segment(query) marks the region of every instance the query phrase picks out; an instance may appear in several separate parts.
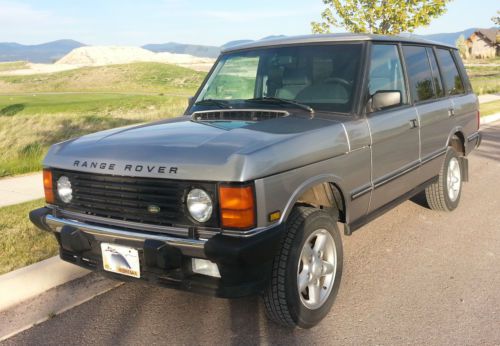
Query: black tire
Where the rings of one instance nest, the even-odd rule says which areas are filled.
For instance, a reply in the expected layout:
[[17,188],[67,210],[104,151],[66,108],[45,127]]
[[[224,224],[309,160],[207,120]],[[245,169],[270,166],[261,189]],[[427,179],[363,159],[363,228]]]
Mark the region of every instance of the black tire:
[[[461,162],[456,151],[452,147],[448,147],[445,158],[438,177],[437,181],[426,188],[425,191],[426,199],[429,206],[432,210],[450,212],[457,208],[460,200],[463,182],[462,181],[462,171]],[[448,192],[447,183],[447,179],[450,161],[455,158],[459,164],[460,177],[459,190],[458,195],[455,200],[452,200]]]
[[[280,249],[273,262],[272,277],[263,297],[268,318],[285,327],[311,328],[320,322],[329,312],[337,294],[340,284],[342,271],[343,255],[341,237],[337,225],[337,220],[324,210],[308,207],[299,206],[294,208],[288,219],[286,232]],[[302,303],[297,282],[299,261],[304,244],[310,235],[319,229],[324,229],[332,236],[337,256],[336,267],[332,289],[327,299],[319,308],[312,310],[308,308]]]

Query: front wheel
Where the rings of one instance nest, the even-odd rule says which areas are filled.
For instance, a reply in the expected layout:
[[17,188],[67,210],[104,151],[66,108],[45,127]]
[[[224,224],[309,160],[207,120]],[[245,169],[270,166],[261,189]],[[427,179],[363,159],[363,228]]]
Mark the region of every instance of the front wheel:
[[426,188],[425,191],[427,201],[430,208],[434,210],[443,211],[451,211],[457,208],[460,199],[462,187],[462,169],[460,160],[455,150],[451,147],[449,147],[446,153],[445,159],[441,168],[438,179],[437,181]]
[[271,282],[264,294],[264,301],[268,317],[283,326],[292,327],[310,328],[320,322],[329,312],[339,289],[342,271],[343,255],[341,239],[336,221],[330,214],[323,210],[307,207],[295,207],[287,223],[287,230],[280,249],[274,260]]

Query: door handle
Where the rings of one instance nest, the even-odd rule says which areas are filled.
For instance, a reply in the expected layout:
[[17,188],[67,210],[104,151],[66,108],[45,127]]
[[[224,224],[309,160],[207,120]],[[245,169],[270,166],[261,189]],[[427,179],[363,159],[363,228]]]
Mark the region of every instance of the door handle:
[[419,127],[418,126],[418,124],[417,119],[413,119],[409,121],[410,125],[410,127],[411,129]]
[[450,117],[455,115],[455,111],[453,107],[452,107],[448,109],[448,116]]

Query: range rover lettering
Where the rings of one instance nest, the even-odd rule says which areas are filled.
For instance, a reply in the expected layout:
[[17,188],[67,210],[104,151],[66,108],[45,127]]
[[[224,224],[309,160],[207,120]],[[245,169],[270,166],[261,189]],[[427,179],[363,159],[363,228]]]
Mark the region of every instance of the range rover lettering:
[[262,294],[268,317],[283,326],[309,328],[320,322],[330,310],[340,286],[343,262],[342,242],[339,225],[347,236],[378,216],[418,193],[424,192],[430,209],[452,212],[459,204],[463,183],[469,179],[467,155],[480,144],[478,103],[456,48],[414,38],[355,34],[336,34],[294,37],[257,42],[225,49],[182,116],[151,123],[100,132],[53,145],[45,158],[43,175],[46,206],[30,213],[31,221],[43,230],[54,233],[60,246],[60,257],[64,260],[121,280],[143,280],[163,286],[229,298]]

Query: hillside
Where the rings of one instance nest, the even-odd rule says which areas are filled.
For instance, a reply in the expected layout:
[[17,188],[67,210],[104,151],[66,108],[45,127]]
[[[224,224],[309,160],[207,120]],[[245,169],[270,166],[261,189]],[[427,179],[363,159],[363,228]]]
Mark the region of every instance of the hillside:
[[85,46],[85,44],[72,40],[59,40],[51,42],[35,45],[24,45],[12,42],[2,43],[0,41],[0,61],[28,61],[38,63],[52,63],[76,48]]
[[158,44],[148,44],[141,47],[153,52],[166,52],[178,54],[186,54],[198,57],[202,57],[217,58],[220,52],[220,47],[200,45],[188,44],[177,43],[173,42]]
[[462,35],[466,38],[470,36],[476,29],[477,28],[470,28],[459,32],[449,33],[442,33],[427,35],[422,35],[419,37],[433,41],[447,44],[455,46],[455,43],[458,38]]
[[117,65],[86,67],[68,71],[46,74],[11,76],[0,76],[0,93],[37,92],[97,92],[158,93],[171,93],[189,95],[202,83],[205,73],[182,67],[163,63],[147,62]]

